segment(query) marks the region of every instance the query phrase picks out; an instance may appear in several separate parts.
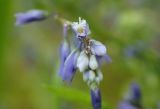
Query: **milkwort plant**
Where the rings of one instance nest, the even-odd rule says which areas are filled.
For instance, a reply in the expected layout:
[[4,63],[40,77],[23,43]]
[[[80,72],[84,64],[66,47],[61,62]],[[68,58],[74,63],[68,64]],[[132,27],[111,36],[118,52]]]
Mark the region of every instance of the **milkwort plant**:
[[[85,19],[81,19],[79,16],[79,21],[77,22],[72,22],[65,19],[55,14],[54,15],[50,15],[46,12],[41,10],[32,10],[24,13],[20,13],[16,14],[16,25],[19,26],[30,23],[44,20],[50,16],[54,17],[55,19],[60,21],[62,23],[63,27],[63,40],[60,47],[60,64],[58,72],[58,74],[62,79],[68,83],[72,83],[71,82],[77,70],[78,69],[81,73],[83,75],[83,79],[88,85],[90,89],[91,97],[92,104],[94,109],[101,109],[101,95],[99,87],[100,81],[102,81],[103,77],[103,75],[100,69],[103,60],[110,61],[111,61],[110,57],[106,54],[107,50],[105,46],[105,45],[100,42],[89,37],[91,33],[89,26]],[[74,37],[71,42],[68,41],[67,34],[68,29],[72,30],[74,34]]]

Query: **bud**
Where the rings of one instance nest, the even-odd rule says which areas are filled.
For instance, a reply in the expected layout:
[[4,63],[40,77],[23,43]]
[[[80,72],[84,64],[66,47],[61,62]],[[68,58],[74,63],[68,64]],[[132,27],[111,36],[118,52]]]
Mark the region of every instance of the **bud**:
[[92,104],[94,108],[95,109],[101,109],[101,94],[99,89],[92,90],[91,88],[91,94]]
[[94,71],[90,70],[89,73],[89,81],[91,81],[91,82],[95,80],[96,76]]
[[93,55],[91,55],[90,58],[89,62],[89,66],[92,70],[96,70],[98,67],[98,63],[95,56]]
[[61,44],[60,48],[59,52],[60,50],[60,67],[58,71],[58,73],[61,77],[62,76],[64,65],[66,59],[69,55],[70,53],[70,49],[69,44],[65,41]]
[[18,26],[33,22],[38,21],[40,21],[46,19],[48,17],[48,13],[44,11],[40,10],[30,10],[30,11],[23,13],[19,13],[15,15],[16,19],[16,25],[18,25]]
[[77,62],[77,67],[79,68],[80,72],[83,72],[88,69],[89,60],[87,55],[86,55],[84,51],[82,51],[79,56]]

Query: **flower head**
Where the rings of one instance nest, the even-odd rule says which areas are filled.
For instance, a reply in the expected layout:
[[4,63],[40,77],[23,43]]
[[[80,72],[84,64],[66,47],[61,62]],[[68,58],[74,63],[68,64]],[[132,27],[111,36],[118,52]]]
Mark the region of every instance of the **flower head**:
[[81,38],[85,37],[90,34],[89,26],[88,25],[86,21],[86,20],[83,19],[83,21],[79,16],[79,22],[73,22],[71,26],[72,26],[72,28],[75,33],[77,37],[83,37]]
[[36,21],[40,21],[45,19],[46,18],[47,18],[48,13],[46,11],[38,10],[30,10],[30,11],[23,13],[18,13],[15,15],[16,19],[16,25],[20,26],[21,25],[29,23]]

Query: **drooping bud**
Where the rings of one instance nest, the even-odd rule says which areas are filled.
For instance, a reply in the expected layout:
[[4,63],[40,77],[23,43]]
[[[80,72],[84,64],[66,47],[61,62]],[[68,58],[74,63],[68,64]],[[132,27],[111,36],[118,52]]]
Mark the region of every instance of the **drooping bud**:
[[91,50],[92,54],[99,56],[102,56],[106,54],[106,47],[100,42],[95,40],[91,40]]
[[77,62],[77,67],[79,68],[80,72],[84,72],[87,68],[88,70],[89,61],[88,57],[84,51],[82,51],[79,56]]
[[61,44],[60,48],[59,52],[60,50],[60,66],[58,72],[59,75],[62,76],[64,65],[66,59],[69,55],[70,53],[70,48],[68,43],[64,40],[65,41]]
[[101,94],[99,89],[92,90],[91,88],[91,94],[92,104],[94,108],[95,109],[101,109]]
[[98,63],[95,56],[93,55],[91,55],[90,58],[89,62],[89,66],[92,70],[96,70],[98,67]]
[[33,22],[38,21],[40,21],[46,19],[48,17],[48,13],[46,11],[38,10],[30,10],[30,11],[23,13],[18,13],[15,15],[16,19],[16,25],[18,26]]

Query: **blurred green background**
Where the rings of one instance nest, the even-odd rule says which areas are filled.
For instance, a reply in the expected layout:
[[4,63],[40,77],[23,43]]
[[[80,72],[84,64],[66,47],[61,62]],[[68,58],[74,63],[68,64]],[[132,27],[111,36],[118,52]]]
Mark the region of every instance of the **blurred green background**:
[[92,109],[90,101],[90,92],[88,87],[82,79],[82,75],[78,72],[75,77],[71,85],[68,85],[62,82],[60,78],[56,75],[59,59],[58,49],[62,38],[62,25],[51,18],[42,22],[29,24],[21,27],[15,27],[15,13],[22,12],[32,9],[42,9],[51,12],[57,12],[63,17],[72,21],[77,21],[79,16],[87,20],[89,24],[92,33],[91,37],[104,43],[107,47],[109,56],[112,58],[112,63],[103,65],[102,70],[104,78],[100,85],[103,101],[103,109],[117,109],[118,104],[126,93],[130,84],[134,81],[138,82],[142,90],[144,108],[156,109],[157,104],[160,103],[160,0],[1,0],[0,3],[0,109]]

